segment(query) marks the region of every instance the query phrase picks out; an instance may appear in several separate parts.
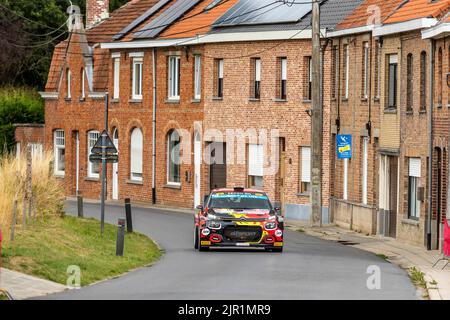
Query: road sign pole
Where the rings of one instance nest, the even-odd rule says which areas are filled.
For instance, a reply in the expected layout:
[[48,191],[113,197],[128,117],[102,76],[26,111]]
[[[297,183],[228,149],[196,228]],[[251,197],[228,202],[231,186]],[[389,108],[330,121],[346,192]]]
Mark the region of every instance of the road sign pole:
[[[106,158],[106,148],[102,148],[102,161],[101,194],[101,234],[103,235],[104,231],[105,215],[105,206],[106,186],[106,176],[107,172],[106,163],[107,165]],[[107,92],[105,95],[105,112],[104,116],[105,122],[105,131],[108,132],[108,110],[109,96]],[[102,135],[102,146],[106,146],[106,140],[107,136],[103,134]]]

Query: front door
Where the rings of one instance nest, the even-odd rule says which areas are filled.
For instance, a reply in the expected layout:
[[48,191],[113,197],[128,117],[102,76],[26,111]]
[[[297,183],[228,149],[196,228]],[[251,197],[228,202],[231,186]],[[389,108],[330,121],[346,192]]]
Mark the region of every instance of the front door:
[[390,196],[389,203],[389,229],[388,236],[394,238],[396,237],[397,213],[398,177],[398,157],[389,157],[389,167],[390,165],[389,172],[389,198]]
[[210,155],[210,188],[211,190],[219,188],[223,188],[226,187],[227,181],[227,177],[226,154],[226,144],[222,143],[214,142],[209,146],[211,154]]
[[[119,199],[118,174],[118,167],[119,169],[118,163],[114,163],[113,166],[113,170],[112,193],[112,197],[115,201]],[[115,146],[119,151],[119,136],[117,128],[115,128],[113,134],[113,141]]]
[[397,214],[398,176],[398,157],[394,157],[385,155],[381,155],[380,160],[380,178],[379,217],[378,224],[379,230],[379,234],[389,237],[396,237]]
[[194,142],[194,207],[196,207],[201,204],[201,165],[202,151],[202,147],[201,136],[199,132],[196,132]]

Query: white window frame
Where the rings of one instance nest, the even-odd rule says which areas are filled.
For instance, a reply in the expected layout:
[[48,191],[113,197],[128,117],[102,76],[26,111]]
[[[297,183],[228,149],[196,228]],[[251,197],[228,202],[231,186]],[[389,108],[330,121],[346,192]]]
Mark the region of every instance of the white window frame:
[[[130,180],[134,181],[143,182],[143,131],[139,128],[134,128],[131,133],[130,140]],[[140,142],[139,140],[135,140],[140,137]]]
[[[408,218],[420,220],[420,213],[421,203],[418,199],[418,190],[420,181],[421,173],[421,158],[409,158],[408,182]],[[414,185],[411,188],[411,182]],[[411,202],[411,196],[414,199]],[[410,207],[412,204],[412,208]]]
[[342,161],[344,161],[343,166],[343,200],[348,200],[348,166],[349,160],[350,159],[346,158]]
[[97,163],[92,163],[89,159],[89,157],[92,153],[92,149],[95,144],[100,136],[100,132],[96,130],[90,130],[92,131],[88,131],[87,136],[87,165],[88,169],[87,172],[88,178],[99,178],[99,169],[98,172],[94,172],[95,167],[99,168],[99,164]]
[[72,77],[71,70],[69,69],[67,69],[66,74],[67,91],[67,95],[66,97],[67,99],[71,99],[71,91]]
[[365,136],[362,140],[362,193],[362,203],[367,206],[368,200],[368,160],[369,142],[369,138]]
[[113,61],[113,73],[114,71],[113,80],[114,81],[113,88],[113,99],[119,100],[120,96],[120,54],[114,54],[112,55]]
[[[264,145],[260,144],[248,144],[248,171],[249,187],[263,187],[264,183]],[[259,186],[254,183],[256,185],[250,185],[251,177],[255,180],[260,179],[261,183]]]
[[[300,187],[300,192],[304,193],[305,191],[302,187],[303,183],[307,183],[310,187],[311,181],[311,147],[307,146],[309,147],[301,147],[300,150],[301,163],[300,182],[301,186]],[[305,189],[309,189],[311,188],[307,188]]]
[[364,57],[363,55],[364,63],[364,69],[363,82],[364,80],[363,87],[363,98],[366,99],[368,98],[368,94],[369,88],[368,89],[369,83],[369,42],[365,41],[367,42],[364,42]]
[[[65,153],[65,131],[60,129],[54,131],[54,174],[60,176],[64,176],[65,174],[65,169],[64,170],[60,170],[58,169],[60,164],[59,162],[58,153],[60,150],[64,150]],[[64,162],[64,166],[65,168],[65,163]]]
[[347,99],[349,98],[349,83],[350,65],[350,57],[349,50],[349,46],[348,44],[344,46],[345,52],[346,65],[345,72],[345,92],[344,96],[346,100]]
[[83,101],[86,97],[85,88],[85,82],[86,72],[84,68],[83,67],[81,74],[81,98]]
[[40,160],[43,156],[43,144],[39,143],[29,143],[29,144],[31,147],[31,154],[33,159],[36,158],[40,158]]
[[201,99],[201,65],[202,67],[201,55],[196,54],[195,56],[194,54],[194,99],[199,100]]
[[169,56],[168,59],[168,99],[171,100],[180,100],[180,57],[178,56]]
[[[173,186],[181,186],[181,163],[178,163],[179,168],[180,172],[179,173],[180,177],[180,181],[172,181],[170,175],[170,167],[172,159],[171,151],[172,151],[170,147],[172,135],[177,132],[178,136],[179,140],[180,140],[178,146],[178,152],[180,152],[181,144],[181,137],[179,133],[175,130],[172,130],[167,136],[166,155],[167,159],[166,164],[167,168],[167,184]],[[178,155],[179,161],[181,161],[181,156],[180,154]]]
[[[132,99],[135,100],[142,100],[142,90],[143,70],[143,57],[135,57],[133,58],[132,85]],[[137,78],[136,71],[137,66],[139,69],[139,78]]]

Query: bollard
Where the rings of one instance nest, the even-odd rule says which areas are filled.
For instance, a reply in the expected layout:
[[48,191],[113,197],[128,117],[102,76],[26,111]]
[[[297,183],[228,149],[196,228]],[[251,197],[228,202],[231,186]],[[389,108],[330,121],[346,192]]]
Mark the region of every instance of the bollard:
[[116,256],[123,256],[124,252],[124,246],[125,226],[125,219],[118,219],[118,229],[117,233],[116,250]]
[[78,218],[82,218],[84,217],[83,206],[83,199],[82,195],[77,195],[77,200],[78,214]]
[[126,214],[127,232],[129,233],[133,233],[132,215],[131,207],[131,203],[129,198],[126,198],[125,201],[125,210]]

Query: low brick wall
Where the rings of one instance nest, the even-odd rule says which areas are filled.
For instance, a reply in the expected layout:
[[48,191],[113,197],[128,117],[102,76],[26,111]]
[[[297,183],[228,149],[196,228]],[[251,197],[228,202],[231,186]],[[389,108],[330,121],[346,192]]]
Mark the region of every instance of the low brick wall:
[[377,218],[377,212],[375,208],[339,199],[331,198],[330,201],[330,212],[331,222],[341,227],[366,234],[374,235],[376,234]]

